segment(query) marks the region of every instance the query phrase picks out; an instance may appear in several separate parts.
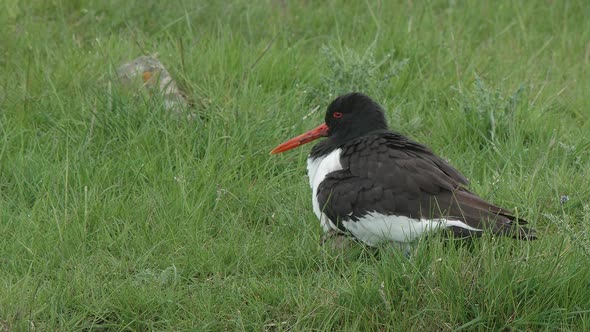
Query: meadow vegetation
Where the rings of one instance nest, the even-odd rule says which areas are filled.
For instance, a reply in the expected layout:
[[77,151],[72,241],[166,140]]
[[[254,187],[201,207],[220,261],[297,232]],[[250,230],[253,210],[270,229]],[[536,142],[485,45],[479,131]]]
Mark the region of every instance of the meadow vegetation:
[[[590,19],[589,1],[305,1],[173,1],[3,0],[0,11],[0,331],[47,330],[237,330],[260,331],[307,330],[555,330],[590,331],[590,323]],[[469,177],[472,189],[484,198],[513,210],[536,227],[539,241],[521,242],[488,236],[463,244],[436,236],[417,243],[411,258],[383,246],[377,257],[352,251],[342,254],[326,251],[319,244],[320,226],[312,210],[305,165],[309,146],[273,157],[268,152],[282,141],[322,123],[325,107],[336,95],[354,90],[370,95],[385,107],[391,128],[426,144]],[[162,96],[122,88],[116,74],[117,66],[138,56],[157,54],[191,102],[196,120],[173,117],[162,107]]]

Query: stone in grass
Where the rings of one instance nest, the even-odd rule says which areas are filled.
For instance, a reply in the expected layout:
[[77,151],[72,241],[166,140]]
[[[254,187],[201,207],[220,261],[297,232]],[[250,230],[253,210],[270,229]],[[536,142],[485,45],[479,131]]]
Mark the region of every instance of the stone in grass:
[[186,115],[189,120],[194,119],[196,115],[187,111],[189,104],[179,89],[176,83],[172,78],[162,63],[155,56],[141,56],[131,61],[123,64],[117,69],[118,77],[124,85],[131,86],[141,79],[141,86],[145,88],[152,93],[156,92],[161,93],[164,100],[164,108],[178,116]]

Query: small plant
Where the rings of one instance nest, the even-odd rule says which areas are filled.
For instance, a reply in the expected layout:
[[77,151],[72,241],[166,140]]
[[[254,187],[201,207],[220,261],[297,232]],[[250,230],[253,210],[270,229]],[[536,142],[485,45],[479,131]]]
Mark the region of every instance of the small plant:
[[[567,214],[560,216],[550,213],[543,214],[543,216],[552,223],[556,225],[560,231],[568,236],[572,244],[577,247],[582,249],[585,254],[590,258],[590,205],[584,204],[581,211],[582,215],[577,218],[574,218]],[[559,200],[561,205],[565,204],[562,199]]]
[[350,48],[338,48],[331,46],[324,45],[320,50],[320,55],[326,60],[326,74],[321,76],[319,87],[310,89],[313,97],[324,99],[329,99],[337,95],[353,91],[358,91],[371,94],[377,98],[388,90],[392,79],[398,77],[401,71],[405,68],[409,61],[407,58],[395,60],[393,51],[378,59],[375,54],[375,44],[372,44],[361,54]]
[[522,83],[517,90],[507,97],[502,95],[501,91],[487,85],[481,77],[477,76],[471,90],[467,92],[459,90],[459,103],[468,120],[468,123],[481,133],[482,138],[491,142],[495,142],[504,136],[508,135],[514,126],[515,118],[515,113],[522,100],[525,89]]

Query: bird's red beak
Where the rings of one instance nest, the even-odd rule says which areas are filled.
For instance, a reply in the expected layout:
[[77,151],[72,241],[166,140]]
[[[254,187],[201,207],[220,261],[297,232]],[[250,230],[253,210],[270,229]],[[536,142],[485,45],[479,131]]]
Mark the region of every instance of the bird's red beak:
[[310,142],[319,138],[328,136],[328,127],[325,123],[305,133],[295,137],[281,144],[272,150],[270,154],[275,154],[284,152],[305,144]]

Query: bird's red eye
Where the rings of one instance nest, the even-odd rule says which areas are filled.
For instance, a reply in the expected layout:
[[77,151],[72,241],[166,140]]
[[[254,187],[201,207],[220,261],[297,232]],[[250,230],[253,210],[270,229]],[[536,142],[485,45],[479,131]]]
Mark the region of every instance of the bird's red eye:
[[333,115],[333,117],[337,119],[342,117],[344,115],[340,112],[334,112]]

